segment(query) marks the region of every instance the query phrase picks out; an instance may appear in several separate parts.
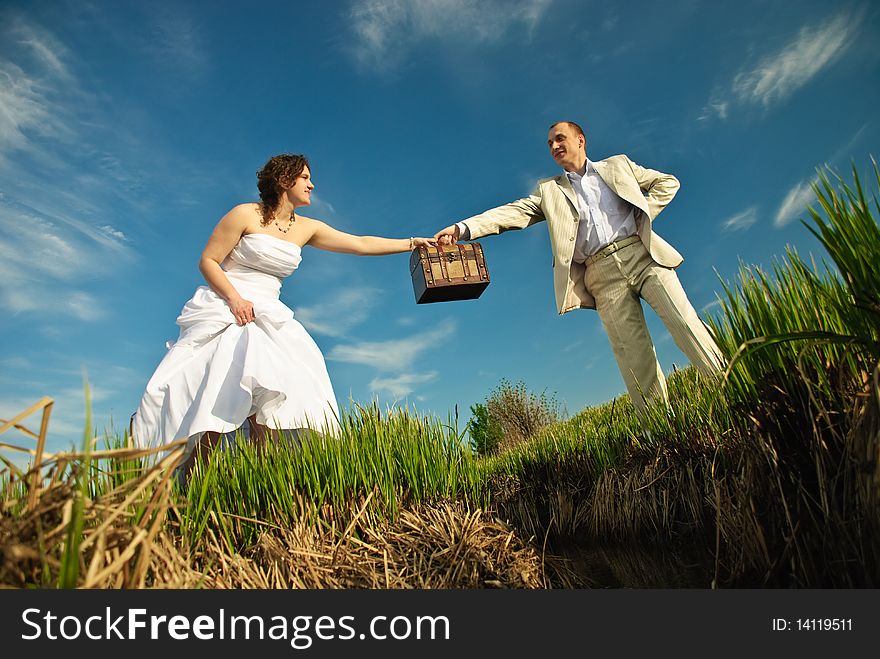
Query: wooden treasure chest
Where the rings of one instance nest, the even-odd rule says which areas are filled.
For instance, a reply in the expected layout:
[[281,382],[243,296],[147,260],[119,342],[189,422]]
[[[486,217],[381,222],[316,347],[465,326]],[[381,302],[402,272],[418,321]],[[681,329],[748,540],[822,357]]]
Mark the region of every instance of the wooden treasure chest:
[[410,267],[416,301],[418,304],[478,298],[489,284],[490,280],[481,244],[474,242],[450,245],[419,247],[413,250],[410,260]]

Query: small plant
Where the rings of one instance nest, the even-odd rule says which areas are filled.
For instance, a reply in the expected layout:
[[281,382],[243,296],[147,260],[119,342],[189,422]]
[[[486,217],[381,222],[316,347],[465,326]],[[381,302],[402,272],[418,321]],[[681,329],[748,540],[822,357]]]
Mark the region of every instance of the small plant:
[[468,429],[475,452],[484,456],[508,450],[534,437],[544,428],[559,421],[564,417],[555,398],[548,396],[545,391],[538,395],[530,392],[522,381],[512,384],[507,379],[503,379],[492,392],[484,405],[480,404],[471,407],[472,417],[468,424]]
[[471,440],[471,447],[478,456],[487,456],[497,451],[502,439],[502,433],[497,423],[491,423],[487,406],[480,403],[470,406],[472,417],[467,425],[467,430]]

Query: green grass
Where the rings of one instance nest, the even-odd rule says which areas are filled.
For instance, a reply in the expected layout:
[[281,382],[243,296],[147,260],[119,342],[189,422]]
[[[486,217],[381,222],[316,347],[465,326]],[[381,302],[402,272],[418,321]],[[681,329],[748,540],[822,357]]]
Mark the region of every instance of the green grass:
[[[829,170],[820,172],[819,184],[814,186],[819,210],[809,209],[813,224],[803,223],[817,237],[832,263],[808,264],[790,247],[784,259],[774,265],[772,275],[743,265],[736,284],[725,283],[720,315],[709,321],[724,352],[733,357],[728,396],[750,405],[762,399],[769,387],[776,387],[805,403],[811,398],[816,405],[840,406],[876,367],[880,354],[880,231],[872,212],[872,206],[864,194],[857,171],[853,167],[853,186]],[[880,171],[874,162],[874,180],[880,188]]]
[[252,540],[263,522],[273,522],[307,514],[318,521],[325,506],[332,509],[336,523],[345,526],[358,503],[370,496],[370,511],[394,518],[401,506],[443,499],[465,499],[476,502],[486,500],[479,484],[476,461],[452,425],[407,409],[391,409],[384,414],[374,405],[369,407],[356,406],[342,413],[340,433],[334,438],[312,437],[293,450],[283,445],[262,449],[246,444],[234,450],[214,451],[207,465],[199,466],[186,492],[187,504],[184,529],[190,539],[196,542],[213,519],[217,521],[230,540],[238,544]]
[[[689,367],[669,377],[671,409],[653,406],[641,423],[626,395],[549,426],[507,452],[477,460],[452,421],[421,415],[414,410],[355,406],[343,412],[338,438],[310,437],[295,450],[284,444],[259,449],[240,440],[234,450],[214,451],[208,463],[199,465],[187,489],[176,493],[175,525],[190,545],[196,548],[210,530],[223,534],[232,548],[243,549],[269,524],[283,526],[301,518],[342,531],[363,513],[394,519],[403,507],[442,500],[463,500],[474,506],[548,506],[561,495],[588,502],[596,483],[611,473],[623,472],[622,490],[605,489],[606,511],[625,510],[627,515],[638,514],[638,506],[617,506],[619,496],[652,497],[645,509],[657,516],[657,493],[627,480],[626,470],[654,474],[647,467],[659,465],[657,479],[670,470],[691,471],[679,484],[704,487],[684,505],[669,504],[669,510],[684,510],[701,524],[717,524],[717,550],[723,554],[722,535],[732,547],[748,533],[756,533],[753,544],[780,554],[766,570],[790,570],[803,583],[822,583],[825,562],[837,585],[858,583],[857,570],[874,571],[877,563],[877,438],[880,364],[880,230],[874,217],[877,200],[868,201],[855,170],[851,186],[829,171],[821,172],[808,227],[827,253],[829,262],[807,263],[792,249],[768,272],[743,265],[736,282],[723,282],[724,300],[710,325],[730,364],[724,378],[705,378]],[[68,588],[79,578],[76,554],[83,523],[81,502],[123,490],[152,463],[139,457],[90,456],[90,441],[81,456],[61,468],[78,481],[56,584]],[[22,513],[22,484],[3,479],[5,515]],[[139,523],[151,511],[156,479],[132,502],[131,523]],[[707,514],[723,491],[737,511]],[[127,438],[107,437],[106,448],[126,446]],[[575,511],[565,529],[574,530],[585,517]],[[547,522],[548,514],[523,514],[523,519]],[[880,172],[874,164],[874,179],[880,190]],[[638,528],[628,520],[617,528]],[[660,494],[676,497],[671,488]]]

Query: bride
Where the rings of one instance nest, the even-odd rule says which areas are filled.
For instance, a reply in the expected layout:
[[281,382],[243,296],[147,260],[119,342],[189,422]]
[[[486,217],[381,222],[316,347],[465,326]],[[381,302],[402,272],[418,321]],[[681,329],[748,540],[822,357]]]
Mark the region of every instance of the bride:
[[224,433],[234,431],[248,421],[250,437],[262,441],[278,437],[278,432],[309,428],[331,434],[338,428],[338,408],[322,354],[314,341],[280,298],[281,281],[300,266],[302,247],[308,245],[324,250],[362,255],[383,255],[410,251],[416,247],[437,244],[433,238],[392,239],[343,233],[322,222],[296,214],[296,208],[309,205],[313,185],[308,160],[302,155],[283,154],[272,157],[257,173],[260,202],[239,204],[218,222],[202,254],[199,267],[209,286],[200,286],[176,319],[181,331],[149,381],[131,426],[132,441],[140,447],[159,446],[188,437],[186,471],[190,471],[195,454],[208,451]]

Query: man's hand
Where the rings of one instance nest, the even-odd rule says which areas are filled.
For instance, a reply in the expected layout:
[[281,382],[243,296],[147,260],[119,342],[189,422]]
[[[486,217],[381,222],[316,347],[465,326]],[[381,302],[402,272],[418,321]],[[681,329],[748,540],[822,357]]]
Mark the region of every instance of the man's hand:
[[412,244],[414,248],[419,247],[436,247],[438,242],[436,238],[430,238],[412,237]]
[[460,232],[459,228],[455,223],[443,229],[434,236],[440,245],[449,245],[454,244],[460,239]]

